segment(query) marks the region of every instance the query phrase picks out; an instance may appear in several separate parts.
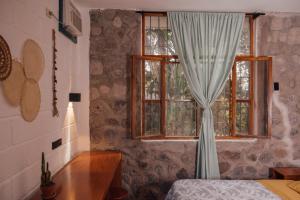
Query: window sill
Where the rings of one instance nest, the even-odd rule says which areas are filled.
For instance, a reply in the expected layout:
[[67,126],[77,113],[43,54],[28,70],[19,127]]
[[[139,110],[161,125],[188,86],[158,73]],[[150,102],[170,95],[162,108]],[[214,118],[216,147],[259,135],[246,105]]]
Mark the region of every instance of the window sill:
[[[164,139],[146,138],[141,138],[143,139],[139,139],[143,142],[198,142],[198,138],[173,138],[175,139],[169,138]],[[249,138],[235,137],[225,138],[219,137],[221,138],[216,137],[216,142],[256,142],[258,138]]]
[[216,138],[216,142],[256,142],[257,140],[257,138],[234,138],[228,139],[220,138]]

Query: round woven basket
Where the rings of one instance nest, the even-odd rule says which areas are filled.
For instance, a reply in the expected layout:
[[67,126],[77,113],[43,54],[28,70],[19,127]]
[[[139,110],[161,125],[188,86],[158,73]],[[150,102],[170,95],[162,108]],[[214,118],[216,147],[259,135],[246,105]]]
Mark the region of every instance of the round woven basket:
[[9,103],[14,106],[18,106],[20,103],[21,96],[23,85],[26,79],[24,73],[23,67],[21,63],[15,60],[13,60],[12,65],[12,70],[10,75],[7,79],[3,81],[3,93]]
[[0,81],[2,81],[6,79],[10,76],[12,68],[12,59],[9,47],[8,45],[2,36],[0,34]]
[[21,100],[21,113],[25,121],[31,122],[36,118],[38,114],[40,109],[41,97],[40,89],[38,84],[35,80],[31,79],[27,79],[24,84],[23,86]]
[[43,73],[45,67],[45,63],[44,56],[42,50],[38,44],[34,41],[30,39],[29,39],[25,41],[23,49],[23,62],[25,74],[28,79],[32,79],[36,81],[37,82],[39,81]]

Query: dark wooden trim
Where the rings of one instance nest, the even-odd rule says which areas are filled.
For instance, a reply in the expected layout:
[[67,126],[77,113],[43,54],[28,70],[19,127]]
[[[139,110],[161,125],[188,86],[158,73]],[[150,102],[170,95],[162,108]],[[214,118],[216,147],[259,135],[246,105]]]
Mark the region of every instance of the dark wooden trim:
[[231,120],[232,118],[231,131],[231,136],[235,136],[236,132],[236,62],[235,60],[232,70],[232,93],[231,97],[232,95],[231,102],[232,108],[231,115],[232,113]]
[[142,14],[144,16],[167,16],[167,12],[165,11],[136,11],[136,13]]
[[145,60],[141,60],[142,64],[142,87],[141,85],[142,89],[142,101],[141,105],[142,109],[142,124],[141,137],[143,137],[145,132],[145,126],[144,128],[145,120],[145,103],[144,105],[145,97]]
[[[228,134],[233,135],[233,125],[232,127],[233,121],[233,103],[232,105],[233,100],[232,93],[233,93],[232,89],[233,91],[233,80],[232,82],[233,76],[233,69],[234,71],[233,67],[231,71],[231,76],[229,82],[230,80],[230,95],[231,93],[229,100],[229,125],[231,125],[230,127],[230,131],[229,129],[230,133]],[[235,61],[234,64],[235,66]]]
[[268,103],[268,107],[267,124],[267,129],[268,137],[271,137],[272,133],[272,103],[273,87],[272,88],[273,84],[272,69],[272,57],[269,57],[268,60],[268,91],[268,95],[267,99]]
[[[159,135],[155,136],[145,136],[140,139],[145,141],[150,140],[198,140],[199,138],[199,136],[168,136]],[[266,137],[259,137],[252,135],[254,136],[247,135],[243,136],[241,135],[238,135],[234,136],[215,136],[215,139],[230,139],[234,140],[249,139],[266,139]]]
[[156,61],[163,61],[169,63],[176,63],[178,62],[172,61],[168,61],[171,59],[178,59],[178,56],[176,55],[131,55],[133,56],[137,59],[145,60]]
[[253,13],[246,13],[246,16],[253,16],[251,17],[255,20],[257,17],[265,15],[267,14],[260,12],[255,12]]
[[235,61],[265,61],[269,59],[271,57],[269,56],[236,56]]
[[254,61],[250,61],[250,72],[249,89],[249,107],[249,133],[247,134],[252,135],[254,134],[254,95],[255,97],[254,88],[254,82],[255,78],[254,67]]
[[136,138],[136,120],[137,114],[136,109],[137,105],[136,104],[137,100],[136,81],[136,71],[135,58],[134,56],[130,57],[132,58],[131,75],[130,84],[131,82],[131,102],[130,100],[131,106],[131,113],[130,111],[131,117],[131,129],[132,137],[135,138]]
[[160,97],[161,103],[161,125],[160,123],[161,133],[163,135],[165,135],[166,131],[166,64],[165,62],[161,62],[161,66],[160,64],[161,70],[161,93]]

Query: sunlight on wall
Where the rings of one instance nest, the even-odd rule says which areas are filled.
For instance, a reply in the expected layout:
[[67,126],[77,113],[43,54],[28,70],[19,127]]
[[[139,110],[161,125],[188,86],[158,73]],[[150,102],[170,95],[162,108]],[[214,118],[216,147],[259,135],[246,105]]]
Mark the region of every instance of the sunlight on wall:
[[64,139],[63,137],[63,139],[65,142],[65,150],[64,159],[64,163],[66,163],[71,159],[73,150],[72,147],[72,139],[76,136],[76,132],[73,128],[77,129],[76,128],[74,113],[73,104],[72,102],[69,102],[65,118]]

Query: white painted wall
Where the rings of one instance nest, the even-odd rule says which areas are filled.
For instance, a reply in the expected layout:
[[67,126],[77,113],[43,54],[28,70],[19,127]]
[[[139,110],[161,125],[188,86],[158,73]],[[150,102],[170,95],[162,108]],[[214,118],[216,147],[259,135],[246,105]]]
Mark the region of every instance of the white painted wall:
[[[21,61],[21,52],[22,46],[25,40],[30,38],[38,42],[42,49],[45,57],[46,65],[44,73],[39,83],[42,97],[41,108],[40,112],[36,120],[31,123],[25,122],[20,115],[20,107],[14,108],[7,103],[2,93],[2,88],[0,88],[0,200],[14,200],[23,199],[39,186],[40,177],[40,162],[41,152],[45,152],[53,173],[60,169],[75,154],[83,150],[89,150],[89,87],[89,15],[87,10],[80,8],[83,18],[83,36],[79,38],[77,46],[59,32],[56,33],[58,53],[57,64],[58,68],[57,75],[58,83],[57,87],[58,93],[58,107],[61,115],[57,118],[52,118],[52,44],[51,31],[53,28],[57,30],[57,22],[53,19],[47,18],[45,14],[46,7],[50,9],[58,16],[58,0],[0,0],[0,34],[5,38],[9,45],[13,57]],[[82,102],[73,104],[68,102],[68,95],[70,91],[75,92],[81,92],[82,96]],[[54,150],[51,150],[51,142],[59,138],[63,138],[63,145]]]

